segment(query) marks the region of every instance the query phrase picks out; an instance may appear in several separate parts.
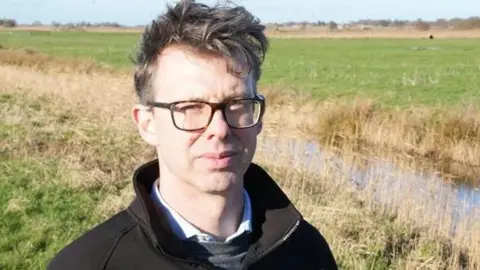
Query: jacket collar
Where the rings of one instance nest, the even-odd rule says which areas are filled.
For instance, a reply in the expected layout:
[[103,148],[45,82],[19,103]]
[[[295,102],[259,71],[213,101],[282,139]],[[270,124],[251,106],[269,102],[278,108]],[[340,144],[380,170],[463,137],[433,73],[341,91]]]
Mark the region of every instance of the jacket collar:
[[[177,236],[183,239],[190,239],[195,238],[200,239],[205,242],[216,242],[213,236],[203,233],[192,224],[184,218],[166,203],[159,191],[157,183],[155,183],[152,188],[151,197],[162,210],[166,215],[168,220]],[[236,232],[228,237],[225,241],[229,242],[228,241],[246,232],[251,232],[251,206],[250,199],[245,189],[243,193],[245,202],[243,210],[243,214],[242,219],[238,228]],[[156,182],[159,180],[157,178]]]
[[[244,177],[244,186],[250,197],[252,209],[253,241],[256,242],[254,254],[258,254],[266,250],[284,237],[287,232],[296,222],[303,218],[299,212],[293,205],[285,194],[270,176],[258,165],[251,163]],[[164,252],[175,257],[185,259],[193,259],[181,241],[175,234],[170,226],[167,218],[160,208],[156,206],[150,195],[153,183],[159,176],[158,158],[143,165],[136,170],[133,177],[133,184],[136,196],[127,210],[139,220],[141,224],[146,230],[151,241]]]

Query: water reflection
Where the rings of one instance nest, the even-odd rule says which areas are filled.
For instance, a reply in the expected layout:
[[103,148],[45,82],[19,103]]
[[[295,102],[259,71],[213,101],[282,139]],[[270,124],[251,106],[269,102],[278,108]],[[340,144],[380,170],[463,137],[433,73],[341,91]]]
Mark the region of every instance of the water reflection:
[[[380,159],[371,159],[366,162],[366,166],[358,167],[350,166],[339,156],[321,149],[316,143],[292,139],[265,136],[259,140],[259,149],[270,156],[274,155],[280,159],[282,155],[292,162],[294,167],[301,168],[313,173],[327,169],[335,174],[334,180],[347,179],[359,189],[372,194],[375,199],[375,203],[385,208],[416,207],[417,212],[425,211],[425,222],[432,222],[432,219],[440,224],[451,224],[450,233],[454,232],[460,220],[472,224],[479,221],[469,220],[470,216],[475,216],[474,211],[480,211],[480,190],[463,184],[449,184],[436,174],[431,172],[410,171],[399,168],[393,164]],[[416,216],[416,223],[421,225],[423,221]]]

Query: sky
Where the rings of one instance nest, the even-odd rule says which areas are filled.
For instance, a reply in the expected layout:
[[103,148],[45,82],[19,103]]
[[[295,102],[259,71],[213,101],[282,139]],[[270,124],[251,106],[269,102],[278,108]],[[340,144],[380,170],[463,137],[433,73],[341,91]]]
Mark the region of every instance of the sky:
[[[415,20],[420,18],[424,20],[435,20],[439,18],[446,18],[480,16],[480,0],[474,0],[340,0],[235,0],[234,2],[247,8],[265,23],[274,22],[301,21],[328,21],[345,22],[362,19],[402,19]],[[31,23],[35,21],[40,21],[45,24],[49,24],[54,21],[62,23],[86,21],[94,23],[101,22],[116,22],[127,26],[145,25],[165,10],[166,3],[175,3],[175,0],[0,0],[0,18],[15,18],[19,24]],[[215,1],[205,0],[197,2],[210,3],[215,3]]]

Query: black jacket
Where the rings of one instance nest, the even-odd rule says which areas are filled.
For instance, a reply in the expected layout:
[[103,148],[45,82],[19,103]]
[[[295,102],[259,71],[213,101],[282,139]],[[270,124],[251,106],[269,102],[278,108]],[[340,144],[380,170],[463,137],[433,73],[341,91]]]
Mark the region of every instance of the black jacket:
[[[128,207],[86,233],[62,249],[49,263],[47,270],[59,270],[142,269],[146,270],[211,269],[206,262],[199,262],[188,254],[181,240],[177,238],[169,225],[166,217],[150,198],[151,187],[159,173],[157,160],[153,160],[136,170],[133,181],[136,197]],[[245,187],[251,199],[253,226],[253,239],[245,260],[244,269],[337,269],[336,263],[329,247],[322,235],[312,225],[305,221],[283,192],[264,170],[252,163],[245,176]]]

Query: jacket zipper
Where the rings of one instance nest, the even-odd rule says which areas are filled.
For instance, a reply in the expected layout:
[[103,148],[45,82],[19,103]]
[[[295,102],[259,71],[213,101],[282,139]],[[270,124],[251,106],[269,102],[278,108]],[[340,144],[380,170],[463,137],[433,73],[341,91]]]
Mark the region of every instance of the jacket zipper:
[[298,219],[287,233],[286,235],[285,235],[273,245],[266,250],[252,261],[247,263],[247,264],[241,269],[246,270],[251,266],[267,255],[272,252],[287,240],[296,230],[300,224],[301,220],[302,219]]

